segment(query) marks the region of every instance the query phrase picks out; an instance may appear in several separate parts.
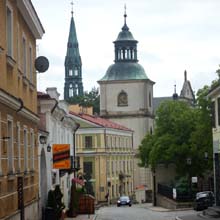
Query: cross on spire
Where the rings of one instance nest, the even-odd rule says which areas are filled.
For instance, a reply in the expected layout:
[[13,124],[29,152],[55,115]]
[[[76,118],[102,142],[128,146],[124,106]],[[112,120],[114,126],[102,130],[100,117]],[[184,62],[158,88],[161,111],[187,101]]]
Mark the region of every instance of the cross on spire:
[[126,3],[124,6],[124,22],[126,25],[126,18],[127,16],[126,11],[127,7],[126,9]]
[[72,0],[70,4],[71,4],[71,12],[73,18],[73,4],[74,6],[73,0]]

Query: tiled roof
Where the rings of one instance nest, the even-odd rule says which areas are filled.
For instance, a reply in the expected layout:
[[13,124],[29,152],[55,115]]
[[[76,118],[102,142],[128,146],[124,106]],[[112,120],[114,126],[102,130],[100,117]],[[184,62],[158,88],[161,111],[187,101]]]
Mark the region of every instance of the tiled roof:
[[99,116],[84,114],[78,114],[74,112],[70,112],[70,114],[74,115],[80,118],[88,121],[98,125],[102,127],[108,128],[119,129],[119,130],[132,131],[132,130],[126,127],[124,127],[124,126],[111,121],[100,117]]

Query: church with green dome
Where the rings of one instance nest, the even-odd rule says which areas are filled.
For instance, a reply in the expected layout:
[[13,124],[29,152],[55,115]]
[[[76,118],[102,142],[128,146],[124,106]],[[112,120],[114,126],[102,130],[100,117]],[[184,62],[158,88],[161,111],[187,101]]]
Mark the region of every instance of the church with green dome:
[[[153,88],[154,82],[149,79],[143,67],[138,62],[137,45],[138,41],[132,35],[127,24],[127,15],[125,10],[124,17],[124,24],[117,38],[114,42],[115,59],[113,64],[109,66],[105,74],[98,82],[100,86],[100,111],[101,117],[109,119],[124,126],[133,130],[133,141],[134,153],[137,155],[139,146],[146,133],[152,133],[154,124],[153,97]],[[134,188],[146,184],[146,175],[151,176],[150,170],[146,173],[146,169],[138,167],[138,161],[136,158],[134,165]],[[150,189],[152,189],[152,179],[147,177],[147,184]]]

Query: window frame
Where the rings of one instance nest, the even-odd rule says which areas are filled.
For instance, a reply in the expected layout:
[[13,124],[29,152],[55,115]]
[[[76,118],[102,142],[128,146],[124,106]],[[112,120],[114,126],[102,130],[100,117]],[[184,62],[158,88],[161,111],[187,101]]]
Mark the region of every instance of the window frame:
[[11,137],[8,140],[7,145],[7,149],[8,165],[8,172],[9,174],[13,174],[14,172],[14,147],[13,130],[13,117],[11,115],[7,115],[7,137]]
[[26,126],[24,126],[23,133],[23,139],[24,153],[24,157],[23,155],[24,159],[24,173],[27,173],[28,171],[28,131]]
[[93,147],[92,141],[93,139],[91,135],[86,135],[85,138],[85,149],[92,149]]
[[[6,3],[6,31],[7,47],[7,55],[13,58],[13,47],[14,49],[13,40],[14,37],[13,32],[14,32],[13,25],[13,8],[9,2],[8,0]],[[9,22],[8,19],[8,11],[10,11],[10,20]],[[10,27],[8,25],[10,21]],[[10,28],[10,30],[8,29]],[[9,44],[10,42],[10,46]]]

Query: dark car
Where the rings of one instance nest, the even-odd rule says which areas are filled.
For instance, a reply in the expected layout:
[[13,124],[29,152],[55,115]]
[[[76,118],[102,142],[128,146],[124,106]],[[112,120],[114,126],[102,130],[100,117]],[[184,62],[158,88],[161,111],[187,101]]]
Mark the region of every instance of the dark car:
[[196,197],[194,203],[194,210],[199,211],[206,209],[211,206],[213,206],[213,205],[215,201],[214,197],[214,193],[211,191],[203,191],[205,192],[200,192],[196,193]]
[[119,207],[123,205],[127,205],[131,206],[132,205],[131,202],[130,198],[127,196],[122,196],[118,199],[117,204],[118,208]]

